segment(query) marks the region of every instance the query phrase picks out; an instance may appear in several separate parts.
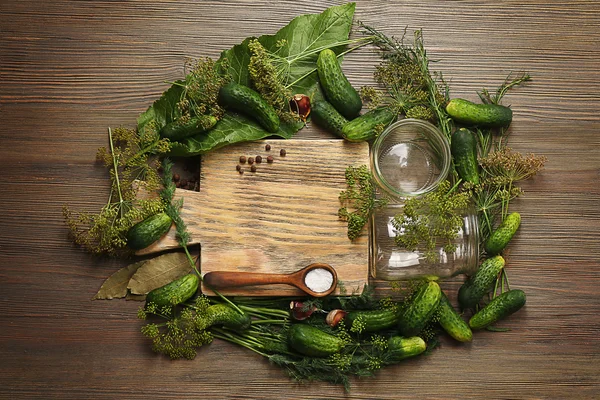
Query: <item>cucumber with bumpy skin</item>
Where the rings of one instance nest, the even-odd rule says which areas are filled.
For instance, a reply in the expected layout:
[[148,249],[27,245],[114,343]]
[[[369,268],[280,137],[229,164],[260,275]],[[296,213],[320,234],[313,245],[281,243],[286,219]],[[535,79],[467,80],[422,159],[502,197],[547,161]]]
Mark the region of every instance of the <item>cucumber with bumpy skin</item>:
[[487,253],[493,255],[500,253],[505,248],[520,226],[521,218],[519,213],[515,212],[507,216],[497,229],[494,231],[486,241],[484,246]]
[[210,305],[205,312],[204,318],[199,320],[196,325],[196,329],[203,330],[214,325],[220,325],[238,331],[247,329],[251,324],[251,318],[248,314],[244,313],[243,314],[236,310],[228,304],[224,303]]
[[382,309],[384,310],[352,311],[347,314],[345,318],[347,326],[352,327],[353,322],[358,319],[363,325],[362,332],[375,332],[381,330],[390,328],[397,325],[401,314],[397,311],[392,309]]
[[512,111],[509,107],[493,104],[477,104],[464,99],[456,98],[451,100],[446,106],[446,110],[452,119],[460,123],[471,126],[476,126],[492,128],[497,127],[507,127],[512,122]]
[[193,296],[198,291],[199,281],[198,275],[194,273],[190,273],[172,282],[149,292],[146,297],[146,304],[153,303],[159,306],[173,306],[184,302]]
[[127,233],[127,245],[132,249],[137,250],[144,249],[159,239],[168,232],[171,226],[172,222],[171,218],[166,213],[162,212],[149,217],[133,226]]
[[325,49],[319,53],[317,61],[317,71],[320,83],[326,98],[341,115],[350,120],[358,116],[362,108],[362,101],[358,93],[352,86],[344,74],[338,61],[337,56],[331,49]]
[[316,357],[325,357],[339,352],[344,346],[344,341],[338,337],[327,333],[313,326],[304,324],[293,324],[288,331],[288,344],[295,350],[304,355]]
[[311,108],[311,119],[315,124],[336,135],[343,138],[343,128],[349,121],[341,115],[330,103],[324,100],[321,100],[314,103]]
[[476,273],[467,280],[460,288],[458,294],[458,299],[461,310],[468,308],[473,308],[477,305],[484,295],[490,292],[494,287],[495,282],[499,274],[505,266],[505,260],[499,255],[484,261]]
[[408,306],[401,315],[398,325],[401,334],[408,337],[418,335],[424,328],[436,311],[441,297],[441,290],[439,286],[436,282],[430,281],[420,286]]
[[346,140],[354,142],[367,141],[375,138],[378,133],[378,126],[382,125],[386,127],[396,120],[397,114],[388,107],[379,107],[364,114],[345,124],[342,130],[342,135]]
[[267,132],[274,133],[278,131],[280,124],[279,118],[274,108],[261,97],[259,93],[246,86],[231,82],[221,88],[219,92],[219,103],[225,107],[246,115],[256,120]]
[[477,141],[472,132],[464,128],[460,128],[451,136],[451,152],[456,170],[460,178],[474,184],[479,184],[479,175],[477,155]]
[[190,118],[188,122],[183,123],[180,121],[174,121],[164,126],[160,131],[160,136],[168,139],[174,141],[180,140],[192,136],[208,131],[217,123],[217,118],[211,115],[201,115],[199,116]]
[[426,350],[427,346],[425,342],[422,338],[416,336],[414,337],[409,337],[393,336],[388,341],[388,346],[389,362],[395,363],[407,358],[416,356],[422,353]]
[[443,292],[437,312],[439,323],[446,332],[457,341],[464,342],[468,342],[472,340],[472,332],[468,325],[456,311],[446,296]]
[[470,327],[475,330],[484,328],[514,313],[520,309],[525,305],[526,301],[525,293],[521,290],[515,289],[503,293],[496,297],[488,304],[478,312],[472,316],[469,322]]

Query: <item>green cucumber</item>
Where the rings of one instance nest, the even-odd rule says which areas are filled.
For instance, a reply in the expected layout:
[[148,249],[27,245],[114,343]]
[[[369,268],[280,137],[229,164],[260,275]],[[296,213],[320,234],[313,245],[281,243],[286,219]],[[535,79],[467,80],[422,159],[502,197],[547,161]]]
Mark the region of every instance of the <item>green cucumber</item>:
[[272,106],[263,99],[259,93],[246,86],[232,82],[220,88],[219,95],[219,101],[224,107],[244,114],[255,120],[267,131],[271,133],[277,132],[280,125],[280,121],[276,111]]
[[504,267],[506,261],[499,255],[488,259],[483,262],[477,272],[466,281],[460,288],[458,294],[458,300],[461,310],[468,308],[473,308],[477,305],[484,295],[490,292],[493,288],[498,275]]
[[451,152],[456,170],[458,173],[459,177],[465,181],[475,184],[479,184],[479,173],[477,157],[477,141],[474,134],[466,128],[460,128],[451,136]]
[[494,231],[486,241],[484,246],[486,251],[489,255],[494,255],[500,253],[505,248],[520,226],[521,218],[519,213],[515,212],[507,216],[497,229]]
[[144,249],[159,239],[168,232],[171,226],[172,222],[171,218],[166,213],[162,212],[149,217],[133,226],[127,233],[127,245],[132,249],[137,250]]
[[196,324],[196,329],[203,330],[214,325],[221,325],[230,329],[239,331],[247,329],[251,324],[251,318],[248,314],[244,313],[243,314],[236,310],[228,304],[224,303],[215,304],[208,307],[204,314],[204,318],[198,320]]
[[401,315],[399,319],[399,330],[402,335],[408,337],[418,335],[430,320],[436,311],[441,297],[441,290],[439,286],[436,282],[430,281],[420,286],[408,306]]
[[389,362],[398,362],[404,359],[418,355],[422,353],[426,350],[427,346],[425,342],[422,338],[416,336],[414,337],[409,337],[393,336],[388,341],[388,348]]
[[363,325],[362,332],[374,332],[393,327],[397,325],[401,314],[397,311],[392,309],[382,309],[384,310],[354,311],[350,311],[345,318],[347,326],[351,327],[355,320],[361,321]]
[[472,332],[468,325],[457,312],[452,305],[446,295],[442,291],[442,296],[438,307],[437,314],[439,323],[446,332],[457,341],[464,342],[470,342],[472,339]]
[[172,282],[149,292],[146,297],[146,304],[153,303],[159,306],[173,306],[184,302],[193,296],[198,291],[199,281],[198,275],[194,273],[190,273]]
[[525,305],[526,301],[525,293],[521,290],[515,289],[503,293],[496,297],[488,304],[478,312],[472,316],[469,322],[470,327],[475,330],[482,329],[514,313],[520,309]]
[[319,53],[317,61],[317,71],[319,78],[320,84],[327,99],[339,113],[348,119],[352,119],[358,116],[362,108],[362,101],[357,91],[353,88],[343,72],[337,58],[336,54],[330,49],[325,49]]
[[457,98],[449,101],[446,107],[447,113],[456,121],[463,124],[490,128],[499,127],[505,127],[511,124],[512,118],[512,110],[508,107],[500,105],[490,104],[477,104],[464,99]]
[[354,142],[367,141],[375,138],[379,132],[378,127],[382,125],[386,127],[396,120],[397,114],[387,107],[379,107],[368,112],[344,125],[342,131],[342,135],[346,140]]
[[325,357],[339,352],[344,346],[344,341],[338,337],[327,333],[313,326],[304,324],[293,324],[288,331],[288,344],[296,351],[304,355],[315,357]]
[[180,121],[174,121],[164,126],[160,131],[160,137],[175,141],[180,140],[192,136],[208,131],[217,123],[217,118],[211,115],[201,115],[197,117],[190,118],[187,122],[183,123]]
[[330,103],[324,100],[321,100],[314,103],[311,108],[311,119],[315,124],[336,135],[343,138],[343,128],[349,121],[341,115]]

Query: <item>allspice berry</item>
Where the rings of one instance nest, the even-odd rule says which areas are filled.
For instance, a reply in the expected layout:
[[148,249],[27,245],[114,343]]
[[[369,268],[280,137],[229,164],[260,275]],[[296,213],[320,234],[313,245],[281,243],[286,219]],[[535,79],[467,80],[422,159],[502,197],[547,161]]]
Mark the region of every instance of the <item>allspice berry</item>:
[[262,161],[262,156],[258,155],[255,158],[256,163],[260,164]]
[[244,156],[240,156],[239,161],[242,164],[246,163],[246,157]]
[[273,163],[274,159],[273,156],[268,156],[267,159],[267,163]]
[[252,165],[254,162],[254,158],[252,157],[248,157],[247,162],[248,160],[248,164]]
[[272,150],[271,149],[271,145],[270,144],[266,144],[265,146],[265,150],[268,151]]
[[250,170],[252,171],[250,172],[254,172],[253,173],[257,171],[257,169],[256,165],[252,165]]
[[280,152],[280,156],[286,156],[286,151],[285,149],[281,149]]

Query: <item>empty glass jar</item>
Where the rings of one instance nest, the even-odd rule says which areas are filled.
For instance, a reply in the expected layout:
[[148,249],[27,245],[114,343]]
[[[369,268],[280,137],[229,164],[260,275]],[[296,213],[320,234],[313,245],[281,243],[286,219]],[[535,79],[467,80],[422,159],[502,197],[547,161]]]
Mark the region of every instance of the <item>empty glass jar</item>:
[[413,119],[403,119],[389,126],[374,142],[371,154],[371,168],[376,182],[383,193],[392,199],[387,207],[375,211],[371,219],[371,236],[370,257],[371,273],[376,279],[393,280],[400,280],[432,276],[440,278],[446,278],[465,273],[473,273],[477,270],[479,253],[479,239],[478,220],[474,211],[469,211],[463,218],[464,224],[453,243],[456,249],[453,253],[446,253],[443,249],[443,243],[436,247],[434,257],[426,257],[422,251],[410,251],[396,245],[395,238],[399,233],[392,224],[393,217],[402,212],[403,199],[423,195],[432,191],[447,178],[451,162],[450,148],[447,138],[433,125],[424,121]]

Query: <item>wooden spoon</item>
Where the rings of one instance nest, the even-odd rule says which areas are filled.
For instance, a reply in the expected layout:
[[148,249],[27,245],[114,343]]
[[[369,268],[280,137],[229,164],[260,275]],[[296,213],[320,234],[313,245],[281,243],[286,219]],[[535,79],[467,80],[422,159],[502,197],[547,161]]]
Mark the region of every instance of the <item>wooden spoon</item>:
[[[335,290],[337,283],[337,274],[334,268],[327,264],[321,263],[314,263],[296,272],[288,274],[275,274],[263,273],[241,272],[215,271],[209,272],[204,275],[203,281],[209,288],[220,289],[231,287],[235,287],[255,285],[285,284],[294,286],[314,297],[323,297],[331,293]],[[324,269],[330,272],[333,277],[331,287],[324,291],[320,292],[316,292],[310,289],[306,284],[305,280],[306,276],[310,271],[317,269]]]

